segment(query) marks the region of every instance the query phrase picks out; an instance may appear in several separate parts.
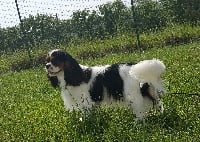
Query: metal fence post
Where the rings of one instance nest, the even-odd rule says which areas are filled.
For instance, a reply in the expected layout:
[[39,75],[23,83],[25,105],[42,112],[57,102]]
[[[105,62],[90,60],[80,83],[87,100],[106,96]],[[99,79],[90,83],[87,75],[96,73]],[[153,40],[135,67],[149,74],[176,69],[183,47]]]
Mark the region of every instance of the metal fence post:
[[140,45],[140,37],[139,29],[139,25],[138,21],[139,23],[138,19],[139,21],[138,17],[137,13],[136,13],[134,4],[133,0],[131,0],[131,6],[133,19],[134,23],[133,22],[136,36],[136,45],[138,50],[141,50]]
[[25,44],[24,45],[27,51],[28,56],[30,61],[31,61],[31,55],[30,50],[28,46],[27,40],[27,36],[25,30],[24,29],[24,25],[20,14],[19,7],[17,1],[18,0],[15,0],[15,2],[18,14],[20,22],[20,29],[21,29],[23,36],[24,41],[25,39]]

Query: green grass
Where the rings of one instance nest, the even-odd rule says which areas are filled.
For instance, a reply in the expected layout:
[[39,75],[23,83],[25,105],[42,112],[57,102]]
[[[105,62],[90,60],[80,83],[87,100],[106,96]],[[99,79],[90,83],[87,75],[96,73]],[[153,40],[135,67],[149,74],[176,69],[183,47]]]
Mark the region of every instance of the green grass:
[[[108,64],[119,62],[129,62],[134,61],[136,62],[145,59],[159,58],[166,64],[167,70],[163,77],[166,84],[166,88],[169,93],[165,95],[163,99],[165,110],[163,114],[157,114],[149,113],[149,114],[145,123],[134,123],[134,115],[129,109],[113,108],[102,108],[92,111],[91,115],[83,122],[79,121],[80,114],[77,112],[70,113],[65,110],[60,95],[60,91],[52,88],[47,80],[45,71],[43,67],[34,68],[17,72],[10,71],[0,74],[1,97],[0,98],[0,141],[79,141],[111,141],[109,142],[118,141],[148,141],[155,142],[159,141],[166,142],[199,141],[200,125],[200,96],[190,95],[188,94],[199,94],[200,86],[199,84],[200,80],[199,78],[200,74],[199,70],[200,66],[200,44],[200,42],[171,47],[154,48],[146,50],[142,53],[138,52],[117,53],[107,54],[100,58],[90,59],[78,58],[81,64],[89,65]],[[170,94],[170,92],[183,92],[187,94]]]
[[[61,48],[65,49],[72,55],[78,59],[85,61],[89,59],[93,60],[97,58],[101,58],[111,54],[130,53],[135,52],[136,48],[136,38],[134,34],[121,34],[113,37],[109,39],[103,40],[89,41],[85,41],[78,44],[73,43],[69,43],[69,45],[59,46],[52,47],[46,43],[42,46],[38,47],[32,47],[30,53],[31,51],[32,62],[30,62],[27,55],[27,51],[25,49],[21,49],[18,51],[9,53],[5,51],[0,51],[0,59],[1,63],[0,70],[0,74],[9,71],[9,70],[16,71],[27,69],[39,66],[44,63],[44,56],[50,49]],[[172,25],[166,28],[161,31],[145,33],[141,33],[140,37],[141,43],[141,48],[144,50],[152,48],[158,48],[170,45],[175,46],[195,42],[200,42],[200,25],[192,26],[186,24],[181,25]]]

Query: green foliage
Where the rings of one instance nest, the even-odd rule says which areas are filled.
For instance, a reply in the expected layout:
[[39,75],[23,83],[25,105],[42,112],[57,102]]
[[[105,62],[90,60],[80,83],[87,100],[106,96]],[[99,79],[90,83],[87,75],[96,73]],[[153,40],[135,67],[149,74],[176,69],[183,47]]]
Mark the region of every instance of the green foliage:
[[1,52],[0,61],[1,61],[0,70],[0,74],[4,73],[8,71],[19,71],[27,69],[34,68],[39,66],[44,65],[45,61],[45,58],[48,50],[49,52],[50,48],[44,48],[42,49],[38,49],[31,51],[32,59],[31,61],[30,61],[28,56],[26,50],[22,50],[13,52]]
[[[128,52],[108,54],[102,57],[93,59],[83,59],[79,61],[83,64],[90,65],[109,64],[119,62],[137,62],[146,59],[159,58],[165,62],[167,69],[163,77],[165,82],[168,93],[163,98],[165,110],[163,114],[154,114],[153,112],[149,113],[145,123],[136,123],[134,120],[135,116],[130,110],[116,107],[104,107],[94,109],[88,117],[81,122],[79,121],[80,113],[78,112],[74,112],[70,113],[64,109],[63,103],[60,96],[60,91],[52,88],[47,80],[45,70],[41,67],[28,70],[22,70],[19,72],[8,71],[10,72],[0,74],[1,97],[0,98],[0,141],[87,141],[120,141],[150,141],[154,142],[161,141],[198,141],[199,137],[200,127],[199,128],[200,120],[199,114],[200,106],[199,96],[187,95],[190,93],[195,93],[199,94],[199,76],[200,60],[199,56],[200,50],[199,42],[186,45],[162,47],[163,48],[153,48],[142,52],[137,51],[129,53]],[[183,92],[187,94],[170,94],[170,92]],[[74,55],[78,53],[71,50],[69,51]],[[88,46],[88,50],[90,50],[91,46]],[[5,56],[3,57],[7,58],[10,56]],[[14,60],[18,60],[17,56]]]
[[125,27],[126,24],[127,26],[126,19],[129,23],[130,22],[129,20],[131,15],[130,14],[128,8],[124,5],[122,1],[118,0],[114,1],[116,2],[105,4],[99,7],[100,15],[103,15],[103,21],[105,28],[105,33],[109,35],[113,35]]
[[22,46],[21,37],[22,36],[18,27],[11,27],[13,28],[1,29],[0,27],[0,50],[2,50],[13,51]]
[[165,9],[161,6],[160,2],[156,1],[148,0],[139,0],[137,4],[137,6],[135,6],[136,18],[138,25],[139,30],[142,32],[150,30],[153,30],[160,29],[164,27],[168,24],[170,23],[169,20],[169,18]]
[[[135,37],[131,34],[119,34],[109,39],[92,41],[85,41],[81,43],[71,44],[63,46],[55,47],[54,46],[50,47],[44,43],[41,48],[31,48],[32,61],[29,60],[27,56],[26,50],[16,51],[15,55],[11,51],[8,55],[8,52],[2,52],[0,57],[1,63],[0,73],[6,72],[11,69],[13,71],[18,71],[22,69],[27,69],[39,66],[44,64],[44,59],[46,54],[50,49],[61,48],[65,49],[73,55],[79,60],[92,59],[103,57],[110,54],[125,53],[131,53],[137,50],[136,47],[136,41]],[[159,48],[164,46],[169,45],[173,46],[192,42],[199,41],[200,37],[200,26],[191,26],[187,24],[183,25],[172,25],[166,28],[161,31],[155,33],[155,32],[144,33],[140,35],[141,43],[141,49],[144,50],[155,47]]]
[[[52,16],[37,15],[36,17],[31,16],[24,20],[25,32],[28,40],[24,41],[21,34],[19,27],[0,29],[0,46],[1,52],[0,59],[1,63],[0,68],[0,84],[1,88],[0,93],[0,141],[107,141],[168,141],[199,141],[200,119],[199,113],[200,107],[199,92],[200,88],[199,83],[199,76],[200,60],[199,56],[200,50],[199,42],[200,36],[200,30],[199,25],[191,26],[187,24],[177,25],[172,24],[165,28],[162,27],[169,21],[187,22],[196,23],[199,17],[194,18],[196,11],[188,16],[184,11],[195,7],[198,11],[199,3],[195,3],[194,7],[185,6],[180,9],[183,13],[178,13],[178,6],[180,7],[182,2],[185,4],[190,3],[185,1],[173,1],[177,4],[175,9],[170,1],[161,0],[161,7],[158,7],[157,2],[141,0],[137,10],[143,24],[141,30],[149,30],[140,35],[142,52],[136,50],[136,40],[134,36],[130,34],[133,22],[130,18],[131,11],[125,7],[121,1],[118,1],[101,6],[101,15],[95,11],[90,12],[85,10],[74,13],[71,20],[62,21]],[[84,65],[89,65],[110,64],[118,62],[136,62],[146,59],[159,58],[165,62],[167,69],[163,77],[165,82],[168,93],[163,98],[165,110],[163,114],[159,114],[149,113],[145,123],[137,123],[134,121],[135,115],[128,109],[109,107],[95,108],[91,113],[84,121],[79,122],[80,115],[79,111],[70,113],[64,109],[63,103],[60,96],[60,91],[52,88],[47,80],[46,74],[43,68],[44,60],[44,55],[52,48],[64,48]],[[25,42],[31,47],[32,62],[30,62],[27,57],[26,50],[22,48]],[[160,31],[154,32],[157,28],[164,28]],[[105,11],[111,12],[114,18]],[[169,94],[172,92],[185,94]],[[35,46],[40,46],[37,48],[32,48]]]
[[31,45],[35,46],[42,43],[47,42],[50,44],[57,44],[66,43],[68,31],[69,27],[67,26],[68,22],[67,24],[68,21],[62,21],[60,20],[56,17],[44,15],[40,15],[38,14],[37,16],[33,16],[29,15],[29,18],[24,19],[23,22],[24,28],[27,38]]
[[91,11],[87,10],[77,11],[72,14],[71,19],[64,20],[60,20],[57,16],[47,15],[43,15],[39,14],[35,16],[29,15],[28,18],[23,19],[23,27],[24,31],[21,32],[20,25],[10,28],[0,29],[0,39],[1,37],[0,45],[0,49],[6,51],[12,51],[26,47],[33,48],[46,44],[50,46],[54,46],[70,44],[71,42],[75,43],[79,43],[86,40],[92,41],[106,39],[121,34],[130,34],[137,30],[137,35],[148,31],[157,31],[164,28],[169,25],[179,23],[189,23],[193,25],[198,25],[199,22],[200,4],[198,0],[186,1],[188,0],[181,1],[183,0],[162,0],[158,1],[150,0],[137,0],[133,8],[127,7],[121,0],[117,0],[112,3],[107,3],[103,5],[99,6],[98,10],[94,11],[94,10]]
[[167,0],[160,0],[161,3],[165,9],[168,13],[168,16],[170,16],[172,21],[174,22],[183,23],[187,22],[193,24],[195,24],[199,22],[200,18],[200,4],[199,0]]

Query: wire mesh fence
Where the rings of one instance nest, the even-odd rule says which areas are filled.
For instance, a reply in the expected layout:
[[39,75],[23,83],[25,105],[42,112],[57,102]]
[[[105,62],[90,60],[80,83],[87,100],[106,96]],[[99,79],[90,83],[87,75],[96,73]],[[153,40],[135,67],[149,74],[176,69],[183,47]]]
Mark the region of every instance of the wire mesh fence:
[[[109,2],[114,2],[114,0],[42,0],[44,1],[38,0],[18,0],[17,2],[19,6],[20,11],[22,18],[28,18],[30,14],[31,15],[35,16],[38,14],[50,15],[55,16],[57,15],[59,19],[70,19],[72,16],[73,12],[87,9],[88,10],[98,10],[98,7]],[[4,0],[0,1],[0,21],[1,19],[0,26],[2,28],[11,27],[19,24],[18,14],[17,11],[16,7],[15,0],[9,0],[3,1]],[[128,6],[130,6],[130,0],[122,0],[122,2]]]
[[[6,1],[0,1],[0,13],[2,13],[0,16],[1,23],[0,23],[1,49],[4,50],[14,50],[18,48],[24,47],[37,46],[42,43],[59,44],[66,44],[73,39],[81,39],[85,40],[85,38],[89,39],[102,38],[112,35],[121,27],[125,20],[130,19],[131,15],[125,16],[119,21],[120,15],[124,11],[128,12],[131,5],[129,0],[118,0],[116,1],[104,0],[49,0],[39,1],[41,0],[10,0]],[[117,25],[117,23],[121,23],[121,25]]]
[[[137,48],[140,43],[139,34],[145,31],[150,31],[159,29],[164,27],[171,22],[175,22],[179,23],[183,22],[195,23],[199,23],[200,17],[200,3],[192,0],[190,1],[174,1],[180,3],[180,7],[176,5],[179,3],[170,3],[166,0],[154,1],[156,0],[41,0],[0,0],[0,51],[5,50],[12,51],[21,48],[27,48],[29,59],[31,60],[30,48],[35,46],[39,47],[42,44],[46,43],[56,45],[65,44],[65,45],[72,41],[83,40],[105,39],[116,34],[127,33],[136,33],[133,34],[138,42]],[[194,35],[186,33],[186,36],[176,38],[175,36],[169,37],[169,44],[174,43],[181,43],[186,41],[190,42],[192,38],[199,40],[199,34],[195,34],[195,38],[189,37]],[[195,93],[191,95],[200,95]],[[23,19],[20,21],[19,16]],[[168,41],[164,43],[168,45]]]
[[[112,37],[116,35],[131,34],[136,37],[137,47],[140,47],[140,39],[139,35],[142,33],[156,31],[162,29],[170,24],[178,23],[178,24],[187,22],[193,24],[198,24],[200,20],[200,3],[194,0],[188,1],[183,1],[177,0],[173,1],[163,0],[42,0],[44,1],[36,0],[9,0],[3,1],[0,1],[0,43],[0,50],[15,50],[24,47],[38,47],[42,44],[65,45],[72,42],[78,43],[80,41],[101,39],[100,40]],[[22,19],[20,23],[20,18]]]

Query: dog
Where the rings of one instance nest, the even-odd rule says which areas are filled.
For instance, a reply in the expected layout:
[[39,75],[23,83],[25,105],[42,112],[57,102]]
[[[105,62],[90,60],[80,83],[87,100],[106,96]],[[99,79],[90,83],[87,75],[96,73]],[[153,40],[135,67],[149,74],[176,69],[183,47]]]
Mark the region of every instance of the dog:
[[97,105],[102,105],[104,104],[109,105],[114,103],[121,104],[122,102],[123,106],[131,107],[136,116],[136,120],[141,120],[146,116],[146,112],[153,108],[158,108],[162,113],[163,109],[163,104],[161,98],[165,92],[163,82],[161,76],[165,70],[165,66],[162,61],[157,59],[147,60],[142,61],[138,63],[119,63],[110,65],[94,66],[90,67],[79,64],[72,56],[63,50],[59,49],[51,50],[47,55],[46,60],[46,70],[48,78],[54,88],[61,88],[61,95],[64,102],[65,108],[70,111],[75,110],[79,110],[84,111],[84,109],[89,109]]

